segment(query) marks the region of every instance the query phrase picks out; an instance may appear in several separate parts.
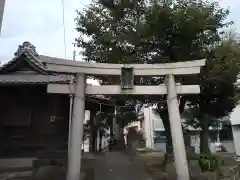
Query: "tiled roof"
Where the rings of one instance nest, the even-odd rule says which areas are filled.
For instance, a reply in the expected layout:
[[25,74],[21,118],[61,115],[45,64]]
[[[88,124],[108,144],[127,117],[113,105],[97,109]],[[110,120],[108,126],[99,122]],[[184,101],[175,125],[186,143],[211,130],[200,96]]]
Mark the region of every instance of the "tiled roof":
[[[43,74],[48,74],[48,71],[44,64],[44,62],[40,59],[38,54],[35,51],[34,46],[33,46],[29,43],[28,42],[24,42],[23,45],[19,46],[18,50],[15,54],[15,57],[7,63],[0,67],[0,72],[2,71],[9,66],[18,60],[21,56],[25,55],[26,59],[25,59],[28,63],[32,65],[33,67],[34,68],[39,71]],[[27,44],[24,44],[25,43]]]
[[43,62],[48,62],[55,59],[58,59],[63,60],[60,58],[52,57],[44,55],[39,55],[39,59]]
[[23,83],[21,84],[28,83],[69,83],[74,77],[71,75],[64,75],[54,74],[48,71],[47,67],[46,67],[44,62],[40,57],[35,50],[35,48],[32,44],[28,42],[25,42],[21,45],[20,45],[17,51],[14,55],[15,55],[15,57],[7,63],[0,67],[0,73],[3,72],[11,65],[17,61],[24,55],[25,57],[25,61],[27,61],[31,66],[31,67],[39,73],[38,75],[24,74],[16,75],[1,74],[0,79],[0,83]]
[[0,75],[0,84],[32,84],[36,83],[40,84],[55,83],[68,83],[71,79],[71,77],[67,75],[53,75],[33,74],[35,75],[27,74],[20,74],[16,75],[12,74],[4,74]]

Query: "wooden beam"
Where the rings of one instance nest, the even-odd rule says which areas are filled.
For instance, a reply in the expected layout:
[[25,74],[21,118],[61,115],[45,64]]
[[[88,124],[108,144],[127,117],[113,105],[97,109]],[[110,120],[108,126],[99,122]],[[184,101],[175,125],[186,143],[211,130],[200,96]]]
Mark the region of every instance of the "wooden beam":
[[[107,85],[97,86],[87,85],[86,87],[85,94],[94,95],[113,95],[117,94],[140,95],[148,94],[150,95],[167,94],[167,88],[165,85],[153,86],[136,86],[135,85],[133,89],[126,90],[122,90],[120,85]],[[56,84],[48,84],[47,92],[49,93],[66,94],[70,94],[74,93],[74,85]],[[200,90],[199,85],[177,85],[177,93],[180,94],[196,94],[200,93]]]
[[196,74],[200,72],[200,68],[205,65],[205,59],[201,60],[197,60],[181,62],[174,63],[156,64],[118,64],[96,63],[90,63],[78,61],[64,60],[55,58],[55,59],[48,60],[50,59],[43,60],[47,63],[48,70],[61,73],[71,73],[69,74],[82,73],[91,75],[121,75],[121,69],[122,67],[129,68],[134,68],[134,75],[143,76],[150,75],[148,76],[161,75],[171,74],[175,75],[180,74],[178,75],[185,74]]

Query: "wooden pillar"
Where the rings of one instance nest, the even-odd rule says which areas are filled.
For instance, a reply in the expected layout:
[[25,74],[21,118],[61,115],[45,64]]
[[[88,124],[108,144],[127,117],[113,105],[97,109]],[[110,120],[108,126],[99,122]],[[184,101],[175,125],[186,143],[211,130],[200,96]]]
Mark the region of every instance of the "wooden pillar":
[[83,139],[82,141],[83,131],[83,125],[85,113],[85,96],[84,98],[85,92],[85,79],[84,74],[77,74],[76,76],[76,80],[75,91],[73,109],[71,126],[69,134],[69,146],[68,161],[67,180],[78,180],[80,179],[81,159],[82,151],[82,147]]
[[170,124],[171,130],[172,140],[174,155],[175,162],[177,175],[177,179],[180,180],[189,180],[189,175],[188,166],[184,142],[180,116],[178,100],[177,99],[176,86],[175,82],[174,77],[173,75],[168,75],[167,81],[168,85],[168,92],[167,101],[169,117]]

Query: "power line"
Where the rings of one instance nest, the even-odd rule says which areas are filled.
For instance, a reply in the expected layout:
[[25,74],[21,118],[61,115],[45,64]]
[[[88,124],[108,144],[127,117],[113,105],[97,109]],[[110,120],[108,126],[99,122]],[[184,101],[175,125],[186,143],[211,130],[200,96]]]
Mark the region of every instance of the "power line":
[[64,0],[60,1],[62,2],[62,17],[63,31],[64,35],[63,33],[64,37],[64,55],[66,60],[66,34],[65,19],[65,9]]

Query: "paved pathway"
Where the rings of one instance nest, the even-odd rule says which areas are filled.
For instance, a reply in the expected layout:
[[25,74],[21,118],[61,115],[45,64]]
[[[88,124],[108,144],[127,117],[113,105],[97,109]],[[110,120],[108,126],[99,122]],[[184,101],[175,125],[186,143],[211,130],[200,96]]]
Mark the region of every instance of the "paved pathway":
[[17,168],[32,167],[32,161],[36,158],[1,158],[0,161],[0,171],[1,169],[12,168]]
[[140,164],[135,162],[131,162],[128,157],[124,153],[118,152],[107,152],[97,158],[97,167],[95,170],[94,180],[148,180],[144,171],[143,165]]

